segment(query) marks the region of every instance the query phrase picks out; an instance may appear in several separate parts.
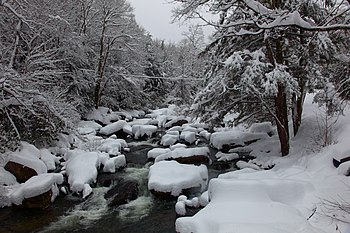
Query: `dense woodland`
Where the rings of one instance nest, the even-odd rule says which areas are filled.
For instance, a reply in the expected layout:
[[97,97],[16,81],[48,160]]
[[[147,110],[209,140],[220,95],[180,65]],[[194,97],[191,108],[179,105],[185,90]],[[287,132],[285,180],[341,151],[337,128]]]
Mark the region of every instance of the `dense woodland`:
[[95,107],[104,106],[117,110],[156,107],[167,103],[190,104],[199,84],[190,80],[202,78],[204,60],[197,57],[204,44],[204,37],[201,28],[193,26],[184,35],[184,39],[176,44],[155,39],[136,23],[131,6],[126,0],[105,0],[51,1],[44,0],[34,1],[6,1],[0,1],[0,86],[1,90],[0,109],[0,148],[15,148],[18,141],[23,140],[39,143],[45,143],[55,137],[56,133],[68,127],[72,127],[85,113]]
[[[200,27],[194,26],[184,35],[183,41],[174,44],[154,39],[135,22],[132,8],[126,0],[81,0],[77,1],[23,0],[0,0],[0,88],[1,92],[0,107],[0,148],[14,149],[20,140],[41,143],[46,143],[62,130],[70,127],[90,109],[105,106],[115,110],[120,109],[151,108],[171,103],[192,105],[192,113],[215,125],[221,124],[225,115],[233,112],[239,115],[232,124],[272,121],[277,126],[283,156],[289,154],[290,133],[297,134],[301,121],[303,101],[308,92],[317,92],[316,101],[325,106],[328,115],[341,113],[345,98],[349,98],[350,58],[350,15],[349,1],[287,0],[232,1],[214,0],[174,0],[179,3],[175,15],[175,19],[201,18],[206,24],[214,26],[216,30],[209,44],[205,46],[203,33]],[[203,16],[200,12],[209,12],[220,17],[217,22]],[[293,130],[289,130],[291,121]]]

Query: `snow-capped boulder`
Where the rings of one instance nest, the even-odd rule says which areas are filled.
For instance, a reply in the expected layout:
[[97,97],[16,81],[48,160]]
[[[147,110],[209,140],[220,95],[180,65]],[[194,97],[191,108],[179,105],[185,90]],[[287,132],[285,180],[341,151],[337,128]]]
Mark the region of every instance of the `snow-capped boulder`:
[[180,135],[180,139],[184,140],[185,142],[189,144],[193,144],[196,140],[196,133],[191,131],[182,131]]
[[215,156],[216,157],[218,161],[223,161],[225,162],[235,160],[240,158],[238,154],[236,153],[223,153],[219,151]]
[[165,160],[175,160],[180,163],[185,164],[196,164],[209,163],[209,157],[210,153],[209,148],[205,147],[198,147],[196,148],[177,148],[172,151],[159,155],[155,160],[155,162],[157,162]]
[[119,121],[112,123],[104,127],[103,127],[99,130],[99,134],[103,135],[108,136],[115,134],[117,137],[118,138],[124,139],[128,138],[128,136],[132,134],[131,126],[125,121],[123,120],[119,120]]
[[25,142],[21,142],[21,148],[15,152],[11,153],[8,161],[6,165],[5,164],[5,169],[11,173],[16,177],[17,181],[21,183],[25,182],[32,177],[40,174],[47,173],[47,168],[44,162],[40,158],[40,151],[34,146],[30,144]]
[[186,189],[196,188],[205,189],[207,184],[208,178],[208,171],[206,166],[202,165],[198,166],[192,165],[181,164],[175,161],[163,161],[156,163],[150,167],[149,175],[148,188],[151,192],[158,196],[162,197],[166,197],[170,195],[175,197],[178,196]]
[[52,171],[56,169],[56,164],[59,163],[59,158],[54,155],[47,149],[41,149],[40,152],[40,159],[44,162],[46,166],[48,171]]
[[141,139],[147,137],[151,137],[156,133],[158,129],[157,126],[151,125],[134,125],[132,126],[132,130],[135,139]]
[[23,184],[16,188],[11,194],[11,200],[13,204],[18,205],[22,205],[28,208],[45,208],[51,204],[55,199],[59,193],[57,185],[62,184],[63,182],[63,174],[51,173],[49,174],[41,174],[37,176],[32,177]]
[[170,146],[175,144],[179,139],[179,132],[177,131],[171,131],[162,136],[160,144],[164,146]]
[[148,151],[147,155],[148,159],[154,159],[159,156],[159,155],[164,154],[171,151],[170,150],[169,148],[153,148],[155,149],[150,149],[152,150]]
[[170,121],[165,124],[165,128],[169,129],[170,128],[174,127],[175,126],[181,126],[188,123],[188,121],[184,116],[180,116],[178,117],[177,117]]
[[71,191],[78,193],[78,192],[82,192],[84,188],[84,184],[89,184],[95,182],[97,177],[97,169],[100,165],[99,152],[89,152],[78,149],[74,149],[76,150],[69,151],[66,156],[66,173],[68,177],[68,182],[70,186]]

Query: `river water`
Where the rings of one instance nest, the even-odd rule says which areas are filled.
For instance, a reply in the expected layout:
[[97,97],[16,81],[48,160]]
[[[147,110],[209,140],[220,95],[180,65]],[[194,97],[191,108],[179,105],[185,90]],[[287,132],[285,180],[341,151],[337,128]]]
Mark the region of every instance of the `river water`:
[[[0,209],[0,216],[1,224],[0,233],[18,233],[37,232],[44,233],[87,232],[96,233],[100,232],[109,233],[175,233],[175,225],[176,215],[174,210],[175,202],[170,200],[166,201],[155,198],[147,189],[147,180],[150,163],[147,162],[147,151],[157,146],[150,143],[130,143],[130,152],[126,154],[128,163],[128,167],[122,171],[117,172],[116,175],[124,179],[131,179],[136,180],[139,184],[139,195],[137,199],[119,207],[108,207],[107,202],[104,197],[109,188],[103,187],[98,184],[93,190],[93,194],[83,202],[81,198],[71,195],[57,198],[55,202],[48,208],[44,210],[34,210],[10,208]],[[215,177],[219,174],[233,169],[219,170],[210,165],[209,170],[210,178]]]

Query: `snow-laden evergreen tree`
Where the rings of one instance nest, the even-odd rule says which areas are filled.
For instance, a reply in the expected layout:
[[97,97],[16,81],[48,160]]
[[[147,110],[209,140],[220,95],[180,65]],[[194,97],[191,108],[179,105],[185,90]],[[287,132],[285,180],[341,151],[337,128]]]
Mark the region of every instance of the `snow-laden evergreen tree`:
[[289,115],[292,115],[294,134],[296,134],[300,126],[303,102],[307,91],[311,88],[316,88],[315,84],[324,83],[325,77],[323,71],[328,61],[332,61],[333,57],[337,52],[337,48],[331,34],[337,31],[350,29],[349,18],[349,3],[345,1],[323,1],[269,0],[235,0],[231,1],[215,0],[196,1],[192,0],[174,0],[182,4],[176,9],[178,17],[199,17],[205,20],[201,13],[207,11],[220,16],[217,22],[205,21],[217,27],[214,42],[207,47],[207,53],[211,55],[213,63],[207,73],[207,85],[197,96],[194,107],[199,112],[205,115],[205,119],[220,119],[227,113],[231,111],[237,111],[241,114],[238,120],[247,119],[258,119],[262,114],[267,113],[275,120],[280,140],[282,155],[287,155],[289,151]]

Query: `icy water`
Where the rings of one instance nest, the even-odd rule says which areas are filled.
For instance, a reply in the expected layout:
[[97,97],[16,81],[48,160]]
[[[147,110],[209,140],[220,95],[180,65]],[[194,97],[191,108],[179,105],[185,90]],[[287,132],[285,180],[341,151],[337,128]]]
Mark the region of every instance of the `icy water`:
[[[138,142],[129,144],[131,151],[125,155],[128,161],[128,167],[124,170],[116,173],[117,176],[126,179],[131,179],[137,181],[139,185],[139,195],[137,199],[119,207],[108,207],[107,202],[104,197],[109,188],[103,187],[96,187],[93,191],[93,195],[83,202],[80,198],[70,195],[56,199],[52,206],[44,210],[30,210],[10,208],[0,209],[0,218],[1,222],[0,233],[19,233],[36,232],[45,233],[84,232],[99,233],[97,232],[130,233],[175,233],[175,224],[176,216],[174,208],[175,201],[165,201],[157,199],[150,194],[147,188],[147,180],[150,163],[145,159],[148,151],[157,145],[150,143],[143,143]],[[225,171],[232,170],[232,168],[222,169],[217,170],[214,166],[209,167],[209,174],[210,178],[215,177],[219,174]]]

